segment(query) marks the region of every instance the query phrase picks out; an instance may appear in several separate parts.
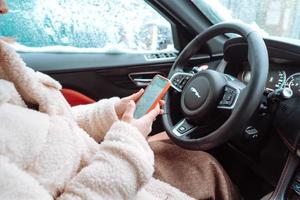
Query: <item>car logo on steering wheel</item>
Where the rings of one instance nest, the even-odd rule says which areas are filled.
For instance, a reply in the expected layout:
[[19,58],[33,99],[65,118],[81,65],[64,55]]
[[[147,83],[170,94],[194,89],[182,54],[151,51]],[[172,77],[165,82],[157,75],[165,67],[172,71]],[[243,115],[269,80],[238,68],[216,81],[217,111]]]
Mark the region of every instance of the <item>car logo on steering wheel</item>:
[[201,98],[200,94],[199,93],[196,89],[197,88],[192,87],[191,86],[190,91],[194,93],[194,94],[197,98]]

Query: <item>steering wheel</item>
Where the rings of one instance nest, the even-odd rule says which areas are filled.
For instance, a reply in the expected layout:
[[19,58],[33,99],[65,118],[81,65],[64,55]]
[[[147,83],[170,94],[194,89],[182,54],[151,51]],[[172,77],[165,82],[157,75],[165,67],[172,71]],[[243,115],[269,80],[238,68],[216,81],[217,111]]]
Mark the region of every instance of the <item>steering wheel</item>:
[[[182,51],[173,65],[169,73],[168,78],[172,81],[173,90],[169,90],[165,97],[165,113],[162,117],[163,124],[168,135],[174,143],[184,148],[192,150],[207,150],[215,147],[229,140],[234,134],[243,130],[260,103],[264,90],[268,74],[268,69],[269,63],[267,50],[264,42],[260,35],[246,24],[223,22],[210,27],[195,37]],[[216,36],[225,33],[235,33],[245,38],[248,44],[248,60],[251,70],[251,78],[247,85],[232,76],[210,69],[200,71],[196,73],[188,72],[184,72],[184,67],[191,57],[208,41]],[[180,119],[174,120],[176,112],[178,114],[178,106],[172,107],[176,92],[181,94],[180,101],[181,115]]]

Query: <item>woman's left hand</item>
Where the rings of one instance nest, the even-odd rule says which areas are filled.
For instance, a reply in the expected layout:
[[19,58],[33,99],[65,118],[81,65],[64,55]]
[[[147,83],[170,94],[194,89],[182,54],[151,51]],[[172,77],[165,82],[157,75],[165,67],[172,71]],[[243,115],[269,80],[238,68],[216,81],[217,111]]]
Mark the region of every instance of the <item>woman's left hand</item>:
[[[115,110],[117,115],[119,119],[122,119],[122,117],[126,109],[126,108],[131,100],[135,102],[136,103],[143,94],[144,93],[144,89],[140,89],[139,91],[129,96],[123,98],[115,104]],[[159,104],[161,107],[164,106],[165,102],[164,100],[160,100],[159,103]],[[163,114],[164,111],[162,110],[161,109],[160,114]]]
[[139,91],[129,96],[123,98],[115,104],[115,110],[119,119],[121,119],[125,111],[127,106],[131,100],[135,102],[143,95],[144,91],[144,89],[140,89]]

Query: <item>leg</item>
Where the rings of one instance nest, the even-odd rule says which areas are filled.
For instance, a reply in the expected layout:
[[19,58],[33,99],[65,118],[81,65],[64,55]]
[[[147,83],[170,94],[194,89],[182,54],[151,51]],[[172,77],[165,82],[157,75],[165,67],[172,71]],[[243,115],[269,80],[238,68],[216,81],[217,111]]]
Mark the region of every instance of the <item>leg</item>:
[[154,177],[166,182],[197,199],[206,199],[229,200],[238,199],[234,187],[225,171],[222,167],[212,156],[207,153],[199,151],[191,151],[185,150],[173,144],[169,141],[155,141],[149,143],[154,152],[155,156],[155,172]]
[[159,133],[154,135],[147,138],[148,142],[161,141],[165,140],[169,140],[169,138],[166,132],[161,132]]

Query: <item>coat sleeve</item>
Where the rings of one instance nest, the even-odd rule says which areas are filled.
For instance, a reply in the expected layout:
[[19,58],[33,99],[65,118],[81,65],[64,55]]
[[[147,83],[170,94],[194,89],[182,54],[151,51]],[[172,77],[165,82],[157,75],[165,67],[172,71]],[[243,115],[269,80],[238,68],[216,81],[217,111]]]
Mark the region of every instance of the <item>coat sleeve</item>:
[[86,167],[81,170],[66,186],[64,192],[60,197],[59,200],[88,199],[92,200],[97,199],[103,199],[107,200],[112,199],[133,199],[143,186],[151,179],[154,169],[154,158],[153,153],[145,139],[137,129],[126,123],[120,121],[113,124],[113,125],[106,135],[104,141],[99,146],[99,151],[94,156]]
[[27,199],[35,200],[52,200],[53,198],[46,189],[41,186],[34,178],[24,171],[19,168],[14,164],[9,162],[9,161],[5,156],[0,156],[0,200],[29,200]]
[[121,100],[117,97],[115,97],[108,99],[104,99],[92,104],[76,106],[72,108],[72,112],[79,126],[83,129],[92,137],[98,142],[102,140],[104,137],[106,133],[110,128],[112,124],[118,120],[118,117],[115,110],[115,103]]

